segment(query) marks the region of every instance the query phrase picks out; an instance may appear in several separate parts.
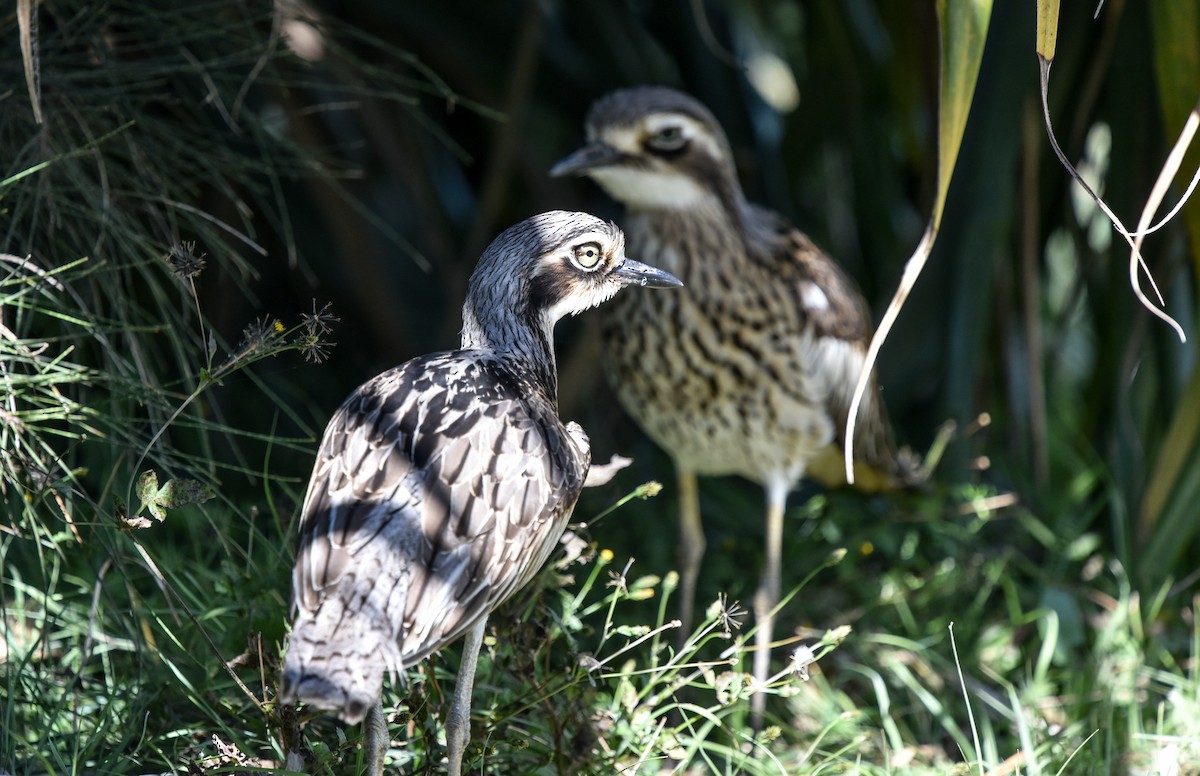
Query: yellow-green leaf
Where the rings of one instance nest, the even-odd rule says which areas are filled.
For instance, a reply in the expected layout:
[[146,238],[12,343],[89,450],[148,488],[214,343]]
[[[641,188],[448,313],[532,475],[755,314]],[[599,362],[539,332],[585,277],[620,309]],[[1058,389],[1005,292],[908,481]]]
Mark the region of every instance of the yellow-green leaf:
[[1039,57],[1047,63],[1051,62],[1055,55],[1056,42],[1059,11],[1059,0],[1037,0],[1037,29],[1036,50]]
[[166,518],[166,510],[206,502],[216,495],[209,486],[197,480],[184,478],[169,480],[160,486],[156,472],[148,469],[137,480],[137,494],[144,507],[160,522]]
[[[1197,440],[1200,435],[1200,370],[1196,370],[1182,396],[1167,435],[1159,449],[1151,478],[1143,497],[1141,518],[1139,527],[1140,537],[1143,543],[1151,541],[1151,535],[1171,500],[1183,475],[1185,467],[1200,468],[1200,452],[1197,448]],[[1188,505],[1189,514],[1194,509],[1194,505]]]
[[899,287],[888,306],[871,341],[850,404],[843,451],[846,483],[856,483],[853,451],[856,420],[879,351],[930,254],[940,225],[949,187],[973,98],[987,35],[992,5],[991,0],[937,0],[941,52],[940,63],[938,175],[937,193],[929,222],[919,244],[906,265]]
[[973,97],[987,34],[992,6],[991,0],[938,0],[937,6],[941,39],[941,76],[940,83],[938,183],[937,194],[931,220],[935,233],[939,225]]

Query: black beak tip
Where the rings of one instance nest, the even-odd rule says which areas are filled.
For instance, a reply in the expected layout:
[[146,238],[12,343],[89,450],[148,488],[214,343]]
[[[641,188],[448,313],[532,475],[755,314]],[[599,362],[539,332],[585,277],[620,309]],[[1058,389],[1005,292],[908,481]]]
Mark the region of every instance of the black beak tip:
[[656,270],[657,278],[652,282],[643,281],[641,285],[646,286],[662,288],[681,288],[685,285],[679,278],[670,273],[660,270]]
[[616,272],[624,284],[655,288],[676,288],[683,287],[683,282],[671,273],[631,259],[627,259]]
[[575,175],[579,175],[582,171],[578,169],[577,165],[573,163],[572,157],[568,157],[561,160],[551,167],[548,173],[550,177],[559,178]]
[[606,144],[597,141],[587,144],[556,163],[549,171],[550,177],[582,176],[587,175],[591,170],[616,163],[620,158],[620,153]]

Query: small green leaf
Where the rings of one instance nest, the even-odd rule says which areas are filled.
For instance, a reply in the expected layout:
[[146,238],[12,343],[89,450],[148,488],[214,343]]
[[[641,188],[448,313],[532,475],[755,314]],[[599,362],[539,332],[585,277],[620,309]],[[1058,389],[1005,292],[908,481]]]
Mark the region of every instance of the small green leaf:
[[627,637],[639,637],[644,635],[650,631],[649,626],[634,626],[622,625],[616,627],[613,631],[615,634]]
[[155,470],[148,470],[139,477],[137,485],[137,494],[144,507],[160,522],[166,518],[166,510],[206,502],[215,496],[214,491],[207,485],[195,479],[182,479],[170,480],[160,486]]
[[159,489],[159,485],[157,475],[154,470],[147,470],[138,478],[136,490],[137,495],[142,504],[150,504],[153,500]]
[[211,488],[206,484],[194,479],[179,479],[167,481],[158,492],[157,503],[165,508],[176,508],[205,502],[213,498],[215,494]]

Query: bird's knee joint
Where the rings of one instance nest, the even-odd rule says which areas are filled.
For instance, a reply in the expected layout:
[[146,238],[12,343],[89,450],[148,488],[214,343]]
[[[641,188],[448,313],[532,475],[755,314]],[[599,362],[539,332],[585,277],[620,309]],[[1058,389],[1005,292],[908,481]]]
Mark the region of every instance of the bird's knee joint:
[[445,725],[448,739],[448,743],[452,742],[460,748],[464,748],[469,738],[469,714],[461,714],[451,710],[447,717]]
[[706,548],[706,541],[702,532],[686,535],[679,549],[680,556],[685,565],[692,566],[698,564],[705,554]]
[[777,584],[773,584],[768,581],[764,581],[757,589],[754,595],[754,605],[756,616],[761,617],[768,615],[775,607],[779,601],[779,588]]

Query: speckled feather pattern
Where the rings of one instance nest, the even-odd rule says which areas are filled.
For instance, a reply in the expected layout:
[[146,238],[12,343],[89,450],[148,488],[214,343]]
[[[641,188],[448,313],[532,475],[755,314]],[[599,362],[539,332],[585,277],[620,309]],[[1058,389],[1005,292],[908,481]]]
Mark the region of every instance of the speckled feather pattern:
[[[398,673],[461,636],[533,576],[556,546],[591,465],[588,439],[576,423],[563,424],[558,415],[552,329],[557,320],[609,300],[624,284],[644,282],[624,255],[624,235],[615,226],[585,214],[553,212],[531,218],[502,233],[485,252],[473,274],[463,310],[462,349],[414,359],[363,384],[341,405],[326,429],[300,516],[300,540],[293,580],[295,619],[285,660],[279,699],[336,711],[346,722],[359,722],[380,695],[383,675]],[[596,263],[583,268],[572,259],[579,244],[595,247]]]
[[[608,138],[659,112],[689,116],[703,128],[687,153],[666,163],[644,156],[639,164],[689,177],[708,195],[685,207],[646,207],[631,201],[646,194],[632,191],[603,169],[595,178],[627,206],[625,229],[630,253],[679,276],[685,287],[675,294],[624,296],[602,311],[606,368],[623,407],[681,466],[703,475],[739,474],[762,484],[780,478],[795,484],[811,460],[841,441],[854,384],[862,367],[872,329],[868,309],[856,285],[808,237],[774,213],[746,202],[737,181],[724,133],[706,109],[690,97],[664,88],[640,88],[615,93],[597,102],[588,116],[588,138]],[[897,474],[900,469],[874,381],[863,403],[856,434],[856,457],[882,472]]]
[[586,438],[577,425],[564,426],[532,376],[519,364],[476,351],[458,351],[415,359],[372,380],[357,390],[335,414],[322,446],[306,500],[293,582],[298,610],[285,672],[293,677],[300,699],[323,708],[361,710],[378,696],[384,672],[398,672],[460,637],[473,623],[530,580],[555,547],[581,489],[590,459]]

